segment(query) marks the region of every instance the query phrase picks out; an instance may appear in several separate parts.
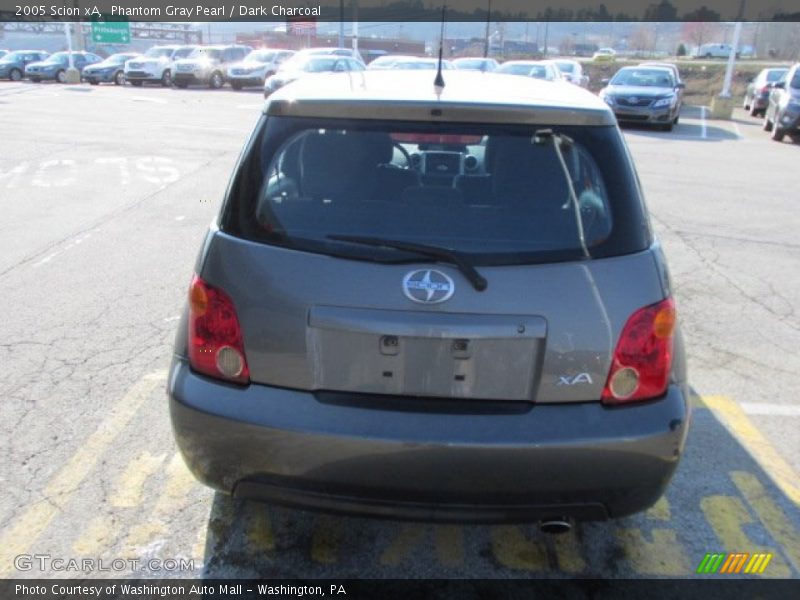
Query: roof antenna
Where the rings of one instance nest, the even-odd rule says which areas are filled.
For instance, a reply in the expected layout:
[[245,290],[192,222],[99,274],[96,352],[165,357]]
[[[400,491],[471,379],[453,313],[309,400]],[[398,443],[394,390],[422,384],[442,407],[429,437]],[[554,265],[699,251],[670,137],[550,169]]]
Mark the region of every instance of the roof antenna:
[[443,41],[445,22],[445,18],[446,4],[443,4],[442,8],[442,12],[439,47],[437,73],[434,82],[435,91],[437,95],[441,94],[445,86],[445,82],[443,78],[442,71],[443,47]]

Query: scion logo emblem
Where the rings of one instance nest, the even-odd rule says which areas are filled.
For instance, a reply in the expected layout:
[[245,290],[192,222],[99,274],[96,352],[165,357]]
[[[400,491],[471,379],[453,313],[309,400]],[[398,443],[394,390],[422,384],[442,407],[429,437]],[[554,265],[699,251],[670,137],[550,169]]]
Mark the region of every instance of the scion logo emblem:
[[630,96],[632,97],[629,97],[629,102],[632,104],[637,104],[639,101],[638,97],[634,96]]
[[452,296],[455,288],[453,280],[447,275],[441,271],[428,269],[409,272],[403,279],[403,292],[409,299],[415,302],[431,304],[444,302]]

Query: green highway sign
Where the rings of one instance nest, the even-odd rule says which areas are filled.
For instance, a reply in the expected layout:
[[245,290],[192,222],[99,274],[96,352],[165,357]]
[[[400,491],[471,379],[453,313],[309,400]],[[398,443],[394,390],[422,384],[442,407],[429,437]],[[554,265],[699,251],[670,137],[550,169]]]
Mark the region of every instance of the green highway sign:
[[92,21],[92,41],[96,43],[119,44],[126,44],[130,43],[130,30],[128,22],[112,21]]

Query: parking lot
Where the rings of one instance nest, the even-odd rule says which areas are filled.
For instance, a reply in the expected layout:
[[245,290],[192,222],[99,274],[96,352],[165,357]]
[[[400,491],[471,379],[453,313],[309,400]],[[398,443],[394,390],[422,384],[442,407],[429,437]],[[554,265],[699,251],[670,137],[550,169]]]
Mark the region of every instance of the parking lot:
[[[0,327],[0,384],[3,400],[0,518],[0,574],[5,577],[87,576],[39,561],[28,571],[19,555],[101,560],[138,559],[94,576],[150,576],[175,575],[301,577],[692,577],[707,553],[772,553],[762,577],[800,577],[800,357],[800,242],[800,218],[794,186],[788,184],[800,157],[799,144],[772,142],[756,120],[737,108],[731,121],[711,121],[705,107],[686,106],[672,133],[627,127],[624,133],[638,168],[655,227],[668,255],[688,351],[694,410],[686,454],[665,497],[648,512],[614,522],[582,524],[565,536],[542,535],[534,525],[484,526],[435,525],[323,515],[229,499],[196,483],[186,470],[173,442],[164,390],[175,331],[203,231],[217,213],[233,164],[264,102],[259,91],[245,92],[3,82],[0,86],[0,114],[4,115],[0,148],[0,294],[9,312]],[[187,559],[178,572],[167,559]]]

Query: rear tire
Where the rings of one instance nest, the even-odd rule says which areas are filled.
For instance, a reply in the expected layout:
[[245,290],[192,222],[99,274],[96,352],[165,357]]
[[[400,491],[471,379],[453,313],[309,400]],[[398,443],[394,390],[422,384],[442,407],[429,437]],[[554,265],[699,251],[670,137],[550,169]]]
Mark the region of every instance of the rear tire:
[[749,107],[749,112],[750,116],[755,117],[759,116],[760,115],[762,111],[756,107],[754,103]]
[[171,70],[165,70],[163,74],[162,73],[161,84],[164,87],[170,87],[172,84]]
[[773,123],[770,121],[766,110],[765,110],[763,123],[762,128],[764,131],[771,132],[773,128]]
[[9,76],[9,80],[17,82],[22,80],[23,76],[22,72],[19,69],[15,68],[10,71]]
[[62,84],[66,82],[66,74],[64,70],[58,70],[55,76],[55,80]]
[[120,86],[120,85],[124,85],[125,81],[124,72],[122,71],[117,71],[119,72],[115,73],[114,80],[114,84]]
[[777,126],[777,124],[774,124],[771,133],[771,140],[778,142],[782,142],[786,134],[785,130]]
[[224,79],[221,73],[216,71],[210,75],[208,85],[209,89],[220,89],[224,84]]
[[747,95],[745,95],[743,99],[743,103],[742,106],[744,110],[751,110],[751,104],[753,103],[748,103]]

